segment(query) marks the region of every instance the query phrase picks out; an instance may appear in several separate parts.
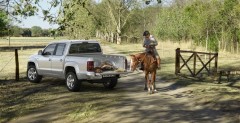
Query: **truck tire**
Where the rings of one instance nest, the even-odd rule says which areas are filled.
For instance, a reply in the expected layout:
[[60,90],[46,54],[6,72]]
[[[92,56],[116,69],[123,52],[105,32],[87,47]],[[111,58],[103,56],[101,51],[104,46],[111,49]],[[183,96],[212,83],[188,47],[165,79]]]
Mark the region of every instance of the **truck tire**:
[[118,81],[118,79],[117,78],[113,78],[111,79],[110,79],[105,82],[103,82],[104,87],[107,89],[112,89],[117,85]]
[[76,74],[73,72],[68,72],[66,76],[66,85],[69,91],[70,91],[74,92],[79,91],[81,83],[82,82],[78,81]]
[[27,70],[27,78],[30,82],[34,83],[38,83],[42,80],[42,76],[40,75],[38,75],[38,73],[36,69],[35,65],[30,65]]

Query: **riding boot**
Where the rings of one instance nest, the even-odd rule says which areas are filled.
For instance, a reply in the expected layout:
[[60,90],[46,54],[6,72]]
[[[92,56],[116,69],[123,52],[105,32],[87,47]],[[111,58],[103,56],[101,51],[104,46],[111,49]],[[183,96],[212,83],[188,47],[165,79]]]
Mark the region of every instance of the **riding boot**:
[[161,69],[160,62],[161,64],[161,59],[159,58],[157,58],[157,61],[158,69]]
[[144,65],[142,61],[141,63],[140,70],[144,71],[142,70],[144,70]]

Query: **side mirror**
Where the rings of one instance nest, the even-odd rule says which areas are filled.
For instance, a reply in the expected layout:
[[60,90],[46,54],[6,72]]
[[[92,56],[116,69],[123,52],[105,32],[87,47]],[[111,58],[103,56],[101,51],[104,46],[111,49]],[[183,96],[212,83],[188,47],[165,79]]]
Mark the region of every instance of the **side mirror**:
[[38,55],[42,55],[42,50],[39,50],[38,53]]

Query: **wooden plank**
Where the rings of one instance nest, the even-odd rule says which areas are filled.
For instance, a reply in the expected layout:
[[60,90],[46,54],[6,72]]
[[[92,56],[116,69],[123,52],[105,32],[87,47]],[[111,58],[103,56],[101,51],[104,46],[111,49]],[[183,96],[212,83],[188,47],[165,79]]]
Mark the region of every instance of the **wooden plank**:
[[195,52],[193,53],[194,57],[193,70],[194,75],[192,76],[196,76],[196,59],[197,53]]
[[212,55],[216,55],[218,53],[211,53],[201,52],[189,51],[184,50],[180,50],[181,53],[196,53],[201,54]]
[[202,68],[198,71],[196,75],[200,73],[204,68],[205,67],[216,57],[214,55]]
[[215,56],[215,64],[214,69],[215,67],[214,73],[217,74],[218,68],[218,53],[216,53]]
[[198,55],[197,56],[198,58],[201,63],[202,63],[203,67],[201,68],[205,68],[207,71],[209,75],[210,73],[210,69],[208,69],[205,65],[204,67],[205,64],[204,63]]
[[[189,66],[188,67],[187,63],[181,55],[180,53],[180,57],[186,65],[186,66],[193,77],[194,75],[194,74],[191,70]],[[192,56],[193,56],[193,55],[192,54]]]
[[[179,70],[180,70],[186,65],[189,60],[191,60],[192,56],[193,58],[193,53],[186,61],[183,60],[183,62],[184,62],[182,66],[181,66]],[[182,58],[183,59],[183,56]]]
[[176,59],[175,64],[175,74],[177,75],[180,71],[180,55],[179,57],[180,52],[180,48],[177,48],[176,51],[176,57],[175,61]]
[[[218,59],[218,53],[214,53],[198,52],[192,51],[180,50],[180,48],[176,49],[176,55],[175,74],[179,74],[181,70],[185,65],[193,77],[197,77],[195,76],[198,75],[203,69],[207,69],[206,70],[208,73],[209,75],[211,72],[211,64],[210,64],[213,59],[215,58],[214,72],[216,76],[217,71]],[[209,61],[205,64],[201,58],[200,55],[209,55]],[[200,70],[196,72],[196,66],[197,60],[198,58],[202,65],[202,66]],[[186,60],[183,58],[182,53],[192,53],[192,55]],[[188,62],[192,59],[190,58],[194,57],[193,69],[190,68],[188,64]],[[180,68],[180,59],[182,59],[183,63]],[[213,54],[213,58],[212,56]]]
[[15,71],[16,69],[15,74],[15,80],[18,81],[19,81],[19,64],[18,53],[18,49],[15,49],[15,61],[16,67]]

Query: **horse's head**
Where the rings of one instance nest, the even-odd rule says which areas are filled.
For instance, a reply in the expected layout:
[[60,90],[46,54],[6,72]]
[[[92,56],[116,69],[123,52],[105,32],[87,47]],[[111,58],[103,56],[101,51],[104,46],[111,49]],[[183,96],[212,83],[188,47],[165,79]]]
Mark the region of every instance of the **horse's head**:
[[130,55],[131,59],[130,65],[130,69],[131,71],[135,71],[136,69],[136,68],[140,62],[139,58],[135,55]]

